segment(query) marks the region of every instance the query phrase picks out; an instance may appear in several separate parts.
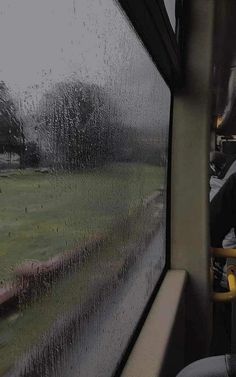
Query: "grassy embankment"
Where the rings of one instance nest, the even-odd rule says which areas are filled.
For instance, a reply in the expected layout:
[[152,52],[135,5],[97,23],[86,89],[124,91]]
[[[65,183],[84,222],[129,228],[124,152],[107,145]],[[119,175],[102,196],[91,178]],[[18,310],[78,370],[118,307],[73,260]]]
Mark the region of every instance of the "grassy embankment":
[[113,221],[120,216],[125,216],[140,203],[143,198],[163,185],[163,172],[160,168],[146,165],[124,164],[114,165],[101,170],[68,174],[44,174],[27,171],[11,174],[6,178],[0,177],[0,206],[1,210],[0,223],[0,277],[3,282],[11,277],[13,269],[22,262],[26,260],[46,260],[66,250],[73,249],[81,242],[95,233],[102,234]]

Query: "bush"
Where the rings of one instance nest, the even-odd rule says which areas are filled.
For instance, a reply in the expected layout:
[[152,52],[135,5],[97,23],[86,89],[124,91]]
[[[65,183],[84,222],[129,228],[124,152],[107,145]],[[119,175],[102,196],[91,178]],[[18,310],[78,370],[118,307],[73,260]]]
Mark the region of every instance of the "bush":
[[40,162],[40,152],[39,148],[35,142],[29,142],[27,143],[26,143],[24,151],[22,158],[22,165],[26,167],[38,167]]

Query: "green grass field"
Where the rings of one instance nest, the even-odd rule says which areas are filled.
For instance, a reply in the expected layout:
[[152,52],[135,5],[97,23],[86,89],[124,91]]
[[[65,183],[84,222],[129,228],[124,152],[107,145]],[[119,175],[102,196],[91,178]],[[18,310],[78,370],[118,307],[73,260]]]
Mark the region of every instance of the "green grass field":
[[3,284],[10,279],[16,266],[26,260],[46,260],[64,251],[73,249],[83,241],[97,233],[102,234],[117,218],[127,215],[131,209],[137,207],[144,197],[163,186],[164,172],[162,168],[148,165],[136,164],[116,164],[108,167],[87,172],[67,173],[52,173],[48,174],[26,170],[13,172],[0,177],[0,206],[1,210],[0,223],[0,276]]
[[[115,223],[120,217],[128,217],[132,219],[132,213],[142,200],[162,186],[164,181],[164,173],[162,169],[154,166],[130,164],[118,164],[96,171],[68,174],[45,174],[29,171],[10,173],[7,178],[0,177],[0,197],[2,212],[0,228],[1,232],[0,251],[0,273],[3,279],[9,279],[15,266],[26,259],[46,260],[57,254],[74,247],[81,241],[95,233],[106,233],[110,225]],[[69,312],[77,305],[82,305],[94,293],[99,282],[107,282],[123,268],[126,256],[122,250],[125,245],[138,243],[141,235],[149,230],[150,223],[141,217],[139,222],[131,221],[131,227],[123,230],[118,229],[111,237],[102,251],[90,256],[84,265],[78,271],[65,277],[56,283],[48,293],[32,304],[21,307],[20,311],[0,320],[0,377],[13,367],[15,363],[35,345],[40,343],[57,319]]]

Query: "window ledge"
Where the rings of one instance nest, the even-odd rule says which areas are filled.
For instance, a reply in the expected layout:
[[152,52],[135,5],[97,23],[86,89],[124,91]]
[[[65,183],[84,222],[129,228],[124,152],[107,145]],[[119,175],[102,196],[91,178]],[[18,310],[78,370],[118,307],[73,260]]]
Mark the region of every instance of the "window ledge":
[[[184,296],[187,273],[182,270],[169,270],[159,291],[137,340],[122,373],[121,377],[154,377],[175,376],[179,369],[184,366]],[[176,331],[179,333],[177,337]]]

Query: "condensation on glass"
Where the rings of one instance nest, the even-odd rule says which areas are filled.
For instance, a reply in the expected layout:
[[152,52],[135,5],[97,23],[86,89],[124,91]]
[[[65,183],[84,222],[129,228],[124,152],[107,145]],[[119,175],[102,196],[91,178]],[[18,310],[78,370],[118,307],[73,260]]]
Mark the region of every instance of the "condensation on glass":
[[147,302],[165,266],[167,155],[170,93],[152,61],[117,3],[107,0],[2,0],[0,6],[0,199],[1,207],[0,234],[0,376],[110,377],[116,368]]
[[164,2],[169,18],[170,21],[173,29],[174,31],[176,26],[175,7],[176,5],[176,0],[164,0]]

